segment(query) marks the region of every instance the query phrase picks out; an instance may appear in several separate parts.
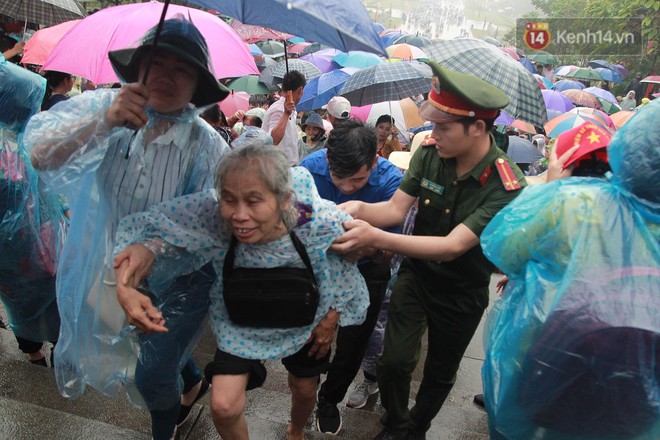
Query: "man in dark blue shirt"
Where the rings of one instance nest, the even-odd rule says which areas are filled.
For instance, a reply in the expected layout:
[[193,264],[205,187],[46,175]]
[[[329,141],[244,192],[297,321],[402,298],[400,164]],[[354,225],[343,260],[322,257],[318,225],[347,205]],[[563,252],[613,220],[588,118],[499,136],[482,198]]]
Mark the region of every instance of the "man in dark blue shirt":
[[[357,200],[373,203],[389,200],[401,183],[402,173],[390,162],[377,155],[376,137],[374,130],[355,120],[348,120],[336,126],[330,134],[325,149],[314,153],[305,158],[299,165],[309,170],[313,177],[321,197],[339,204],[351,200]],[[334,434],[340,431],[342,422],[337,404],[343,400],[348,388],[359,370],[370,336],[375,326],[390,276],[389,264],[393,254],[376,248],[370,248],[359,254],[359,268],[366,282],[370,296],[370,304],[364,324],[339,328],[337,338],[336,351],[326,380],[319,391],[317,426],[320,432]],[[389,229],[397,233],[399,228]]]

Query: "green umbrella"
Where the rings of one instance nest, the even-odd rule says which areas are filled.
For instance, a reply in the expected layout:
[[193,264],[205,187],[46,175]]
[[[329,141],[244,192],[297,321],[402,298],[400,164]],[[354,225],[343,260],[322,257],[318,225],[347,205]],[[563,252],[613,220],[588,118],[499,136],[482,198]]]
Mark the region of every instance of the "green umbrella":
[[620,111],[621,109],[619,106],[609,101],[609,100],[598,97],[597,98],[598,100],[601,104],[603,111],[610,115]]
[[543,51],[538,51],[526,55],[527,58],[538,63],[549,64],[555,66],[559,65],[557,58],[553,55],[547,52]]
[[247,75],[234,79],[225,85],[230,89],[236,91],[241,91],[246,92],[251,95],[260,94],[268,94],[272,92],[265,84],[260,81],[259,76],[255,75]]
[[603,79],[600,73],[594,69],[586,68],[579,68],[575,70],[564,75],[565,77],[570,78],[586,80],[602,81]]

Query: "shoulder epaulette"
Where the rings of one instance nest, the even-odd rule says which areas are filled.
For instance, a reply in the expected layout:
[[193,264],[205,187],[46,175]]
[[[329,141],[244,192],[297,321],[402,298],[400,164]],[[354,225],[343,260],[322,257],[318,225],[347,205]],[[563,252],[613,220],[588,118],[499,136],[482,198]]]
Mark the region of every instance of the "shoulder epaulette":
[[504,158],[499,158],[495,161],[495,165],[498,171],[501,180],[503,184],[506,191],[510,191],[522,188],[521,187],[520,183],[516,178],[514,173],[509,164]]

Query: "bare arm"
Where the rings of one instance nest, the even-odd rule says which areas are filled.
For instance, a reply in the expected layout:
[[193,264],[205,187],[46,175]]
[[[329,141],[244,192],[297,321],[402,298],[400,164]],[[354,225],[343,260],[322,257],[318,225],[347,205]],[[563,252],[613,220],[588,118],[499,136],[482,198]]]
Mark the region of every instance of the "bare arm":
[[295,110],[295,104],[291,101],[285,101],[285,110],[282,114],[279,121],[270,133],[273,139],[273,144],[278,145],[282,140],[286,131],[287,126],[294,110]]
[[24,49],[25,43],[24,41],[18,41],[20,42],[16,42],[12,48],[7,50],[1,54],[5,57],[4,58],[8,60],[14,57],[14,56],[22,54]]
[[437,261],[452,261],[479,244],[479,237],[463,224],[459,224],[446,236],[411,236],[391,233],[376,228],[361,220],[354,220],[345,223],[344,225],[348,231],[333,244],[331,250],[340,254],[355,252],[365,247],[375,247],[414,258]]
[[390,200],[385,202],[373,203],[372,204],[359,201],[351,201],[340,205],[340,208],[349,213],[355,219],[363,220],[376,227],[389,227],[401,224],[411,206],[415,203],[416,198],[411,196],[397,188]]

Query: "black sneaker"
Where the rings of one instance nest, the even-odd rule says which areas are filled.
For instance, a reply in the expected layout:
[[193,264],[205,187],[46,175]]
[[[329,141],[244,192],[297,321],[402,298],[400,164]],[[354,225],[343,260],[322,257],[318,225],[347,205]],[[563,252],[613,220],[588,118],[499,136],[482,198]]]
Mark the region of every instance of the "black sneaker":
[[342,421],[341,416],[336,404],[328,402],[321,397],[318,402],[317,417],[317,427],[320,432],[333,435],[337,435],[341,429],[342,425]]
[[474,403],[482,408],[486,408],[485,407],[484,395],[482,394],[476,394],[473,399]]
[[176,425],[178,428],[185,423],[190,415],[192,408],[196,402],[202,398],[206,394],[210,387],[209,382],[204,378],[202,378],[201,385],[200,389],[192,404],[188,406],[189,405],[180,405],[180,410]]
[[34,360],[29,360],[29,361],[31,364],[40,366],[47,367],[47,361],[45,357],[40,359]]
[[406,440],[407,436],[407,432],[396,432],[391,430],[385,427],[373,440]]

